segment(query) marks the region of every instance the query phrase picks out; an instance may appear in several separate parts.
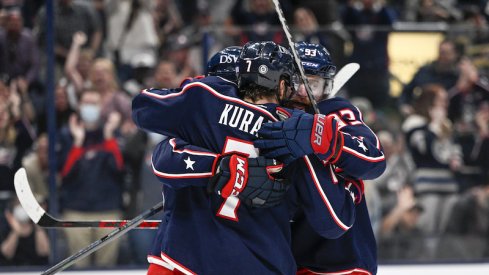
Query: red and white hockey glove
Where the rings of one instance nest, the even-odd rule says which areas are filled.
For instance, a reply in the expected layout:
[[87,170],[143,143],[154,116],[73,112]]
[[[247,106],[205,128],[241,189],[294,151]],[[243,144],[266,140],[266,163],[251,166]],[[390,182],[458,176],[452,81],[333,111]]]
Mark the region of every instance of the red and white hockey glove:
[[283,164],[277,164],[275,160],[267,159],[263,157],[251,158],[236,154],[229,155],[223,155],[218,161],[216,170],[208,185],[208,190],[226,198],[230,196],[236,196],[247,205],[252,207],[259,208],[273,207],[280,204],[288,188],[288,183],[283,179],[275,178],[282,170]]
[[340,150],[343,142],[343,135],[338,129],[338,123],[333,116],[327,116],[320,114],[314,115],[297,110],[292,110],[280,108],[282,115],[285,113],[289,118],[283,121],[263,124],[261,128],[258,132],[260,139],[254,141],[254,146],[260,149],[261,155],[270,158],[274,158],[278,159],[284,163],[288,164],[297,159],[310,154],[316,154],[322,161],[327,161],[336,156]]

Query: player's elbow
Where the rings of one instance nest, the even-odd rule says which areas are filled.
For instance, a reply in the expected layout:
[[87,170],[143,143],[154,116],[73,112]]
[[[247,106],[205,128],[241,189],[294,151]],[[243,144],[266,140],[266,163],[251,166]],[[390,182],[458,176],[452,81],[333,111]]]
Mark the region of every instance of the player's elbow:
[[316,232],[320,235],[325,238],[332,239],[336,239],[340,237],[344,234],[350,229],[353,224],[354,220],[354,215],[352,215],[344,219],[343,221],[338,219],[331,219],[327,218],[317,221],[313,226]]
[[324,226],[316,227],[315,230],[319,235],[325,238],[330,239],[335,239],[339,238],[348,231],[348,228],[343,228],[338,226],[332,225],[330,226]]
[[379,162],[373,163],[369,169],[360,177],[358,178],[365,180],[371,180],[375,179],[379,177],[383,174],[386,169],[386,163],[385,158],[384,160]]

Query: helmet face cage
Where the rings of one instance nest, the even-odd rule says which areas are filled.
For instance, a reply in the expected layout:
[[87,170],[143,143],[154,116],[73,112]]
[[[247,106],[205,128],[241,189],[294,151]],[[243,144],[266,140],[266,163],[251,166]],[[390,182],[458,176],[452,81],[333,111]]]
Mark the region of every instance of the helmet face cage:
[[220,51],[211,57],[207,64],[206,71],[206,75],[215,76],[219,76],[235,83],[237,83],[237,63],[239,56],[241,52],[241,47],[236,46],[232,46],[224,49]]
[[285,80],[287,85],[294,89],[294,86],[298,87],[297,75],[296,74],[292,55],[287,49],[271,41],[267,41],[265,42],[248,42],[243,48],[240,56],[238,60],[238,85],[240,89],[250,84],[252,84],[272,90],[278,90],[279,84],[281,79]]
[[[300,58],[305,71],[306,75],[318,77],[324,79],[324,82],[313,85],[315,78],[307,78],[311,83],[311,88],[313,91],[314,97],[318,100],[328,95],[332,89],[333,85],[333,79],[336,72],[336,66],[332,62],[329,52],[321,45],[303,42],[300,42],[295,44]],[[315,86],[313,90],[313,86]]]

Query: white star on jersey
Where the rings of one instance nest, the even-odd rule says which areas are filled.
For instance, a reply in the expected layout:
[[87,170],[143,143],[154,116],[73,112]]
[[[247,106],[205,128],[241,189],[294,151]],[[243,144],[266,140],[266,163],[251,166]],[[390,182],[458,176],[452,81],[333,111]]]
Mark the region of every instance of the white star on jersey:
[[183,161],[186,163],[186,169],[190,169],[189,168],[192,170],[194,170],[193,165],[195,162],[196,161],[192,161],[189,156],[188,158]]
[[362,140],[358,139],[357,140],[359,144],[357,145],[366,152],[368,151],[368,149],[364,144]]

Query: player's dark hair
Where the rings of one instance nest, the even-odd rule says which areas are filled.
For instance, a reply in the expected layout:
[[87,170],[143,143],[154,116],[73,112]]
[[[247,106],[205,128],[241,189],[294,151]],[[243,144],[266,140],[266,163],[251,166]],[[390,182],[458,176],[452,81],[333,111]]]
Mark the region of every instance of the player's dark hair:
[[[247,83],[247,85],[241,88],[240,91],[244,99],[244,97],[248,98],[254,102],[255,102],[263,98],[268,98],[277,97],[277,101],[281,100],[278,98],[280,86],[278,88],[272,89],[267,88],[262,86],[255,83]],[[287,77],[283,76],[281,78],[280,76],[280,81],[284,79],[286,87],[290,86],[289,82],[287,81]]]

